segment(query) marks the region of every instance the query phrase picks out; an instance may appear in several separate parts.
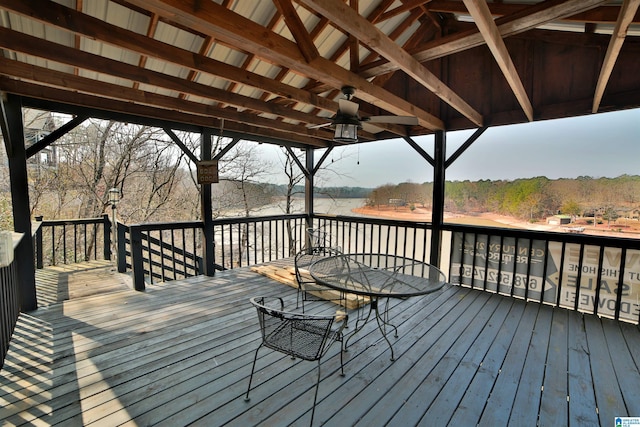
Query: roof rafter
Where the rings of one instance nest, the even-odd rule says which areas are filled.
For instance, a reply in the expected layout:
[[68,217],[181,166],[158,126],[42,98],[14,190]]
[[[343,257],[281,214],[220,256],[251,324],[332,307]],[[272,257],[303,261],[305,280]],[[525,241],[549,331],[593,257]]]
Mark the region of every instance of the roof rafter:
[[[197,115],[205,116],[209,118],[214,117],[246,123],[256,126],[273,129],[294,134],[290,137],[295,138],[295,134],[327,140],[331,140],[333,135],[328,132],[301,127],[281,122],[275,123],[269,119],[245,113],[240,113],[233,109],[221,108],[169,96],[152,93],[133,88],[129,88],[115,84],[104,82],[97,86],[93,80],[84,77],[76,76],[71,76],[63,72],[45,69],[34,65],[26,64],[13,60],[0,58],[0,74],[18,79],[31,81],[65,90],[73,91],[73,93],[92,93],[98,96],[124,101],[133,102],[140,105],[154,105],[169,110],[175,110]],[[35,96],[32,92],[22,95]]]
[[296,44],[273,32],[268,32],[261,26],[213,2],[169,0],[128,0],[132,3],[138,5],[205,34],[211,34],[234,45],[239,45],[267,61],[277,64],[290,64],[291,69],[303,75],[326,83],[337,89],[345,85],[352,86],[359,90],[358,97],[395,114],[416,116],[420,125],[430,129],[444,129],[444,123],[440,119],[397,96],[373,84],[353,73],[322,57],[318,57],[311,62],[307,62],[300,52]]
[[65,30],[74,32],[90,38],[141,54],[170,62],[200,72],[205,72],[227,80],[247,85],[287,98],[296,100],[333,113],[338,107],[337,103],[296,88],[248,71],[207,57],[202,53],[196,53],[175,47],[143,35],[107,23],[103,21],[53,2],[46,0],[33,0],[29,2],[24,2],[20,0],[1,0],[0,5],[7,10],[38,20],[49,25],[53,25]]
[[296,41],[304,58],[309,62],[319,56],[319,53],[313,41],[292,4],[290,0],[273,0],[275,4]]
[[531,103],[506,46],[492,17],[489,9],[485,0],[463,0],[466,6],[474,20],[478,28],[516,97],[529,121],[533,121],[533,108]]
[[188,82],[181,78],[172,76],[133,65],[124,64],[117,61],[86,52],[79,51],[51,42],[38,39],[34,37],[0,27],[0,47],[11,48],[26,54],[54,61],[58,61],[68,65],[130,80],[143,82],[167,89],[186,93],[239,107],[260,111],[304,122],[309,122],[320,124],[324,122],[322,118],[311,116],[300,111],[284,107],[273,103],[269,103],[235,93],[230,93],[224,90],[194,82]]
[[[536,4],[520,10],[516,13],[500,18],[495,21],[500,34],[503,38],[530,30],[555,20],[559,20],[591,9],[599,5],[605,4],[609,0],[551,0]],[[485,42],[481,34],[476,29],[462,33],[454,34],[423,45],[408,52],[417,60],[421,62],[437,59],[455,53],[483,45]],[[384,60],[362,68],[361,73],[363,77],[368,78],[399,69],[397,64]]]
[[483,121],[482,115],[442,82],[437,77],[394,42],[386,35],[368,21],[339,0],[299,0],[326,16],[343,28],[347,28],[364,43],[384,57],[395,63],[399,68],[419,82],[444,101],[470,120],[474,124],[481,126]]
[[[120,100],[104,98],[70,91],[23,82],[0,75],[0,90],[32,98],[48,100],[55,100],[59,103],[122,113],[134,116],[146,117],[180,123],[187,123],[208,128],[220,128],[221,121],[205,116],[190,114],[175,110],[161,109]],[[323,141],[315,138],[298,136],[272,129],[245,124],[225,121],[224,130],[246,135],[247,139],[251,139],[251,136],[260,137],[260,136],[274,138],[284,141],[290,141],[316,147],[326,147],[332,144],[327,141]]]
[[[615,23],[617,19],[620,6],[612,5],[603,5],[589,10],[561,18],[562,21],[573,22],[608,23]],[[431,12],[450,13],[457,13],[462,14],[466,13],[466,8],[459,0],[433,0],[425,3],[425,5]],[[494,2],[488,3],[492,15],[497,16],[511,15],[527,8],[526,4]],[[636,16],[633,20],[634,23],[640,23],[640,16]]]
[[627,33],[629,25],[631,24],[640,4],[640,0],[624,0],[623,4],[620,10],[619,16],[609,44],[607,50],[597,83],[593,102],[592,111],[594,114],[598,111],[601,100],[620,51]]

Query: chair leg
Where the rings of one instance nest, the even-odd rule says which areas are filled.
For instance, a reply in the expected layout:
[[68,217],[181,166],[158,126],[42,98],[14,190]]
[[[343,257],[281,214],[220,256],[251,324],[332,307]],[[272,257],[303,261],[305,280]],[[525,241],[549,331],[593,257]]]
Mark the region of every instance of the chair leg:
[[341,372],[340,375],[344,377],[345,376],[344,369],[343,358],[343,354],[345,350],[344,343],[344,338],[343,338],[340,343],[341,344],[340,353],[341,368]]
[[256,349],[252,366],[252,369],[248,386],[246,395],[245,396],[245,401],[249,401],[250,400],[249,395],[249,393],[251,389],[252,378],[254,373],[256,363],[259,349],[262,347],[262,344]]
[[318,372],[316,385],[315,389],[314,400],[312,410],[310,423],[310,427],[313,426],[313,421],[315,410],[319,385],[321,375],[320,360],[319,358],[318,361],[318,366],[317,368]]

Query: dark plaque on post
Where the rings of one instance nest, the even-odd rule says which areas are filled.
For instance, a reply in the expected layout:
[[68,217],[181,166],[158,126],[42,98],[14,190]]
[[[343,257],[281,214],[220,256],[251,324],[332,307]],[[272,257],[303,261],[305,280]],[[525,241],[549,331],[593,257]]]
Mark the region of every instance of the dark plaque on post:
[[218,160],[207,160],[205,161],[201,161],[197,163],[197,178],[198,184],[210,184],[219,182],[218,171]]

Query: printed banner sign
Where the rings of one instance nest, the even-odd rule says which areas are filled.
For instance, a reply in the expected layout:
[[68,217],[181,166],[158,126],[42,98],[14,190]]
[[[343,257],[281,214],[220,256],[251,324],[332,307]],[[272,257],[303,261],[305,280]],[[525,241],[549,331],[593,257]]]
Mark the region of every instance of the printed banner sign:
[[[597,305],[597,314],[613,317],[619,304],[619,319],[637,322],[640,315],[640,250],[627,249],[623,265],[622,249],[593,246],[568,243],[564,245],[560,242],[549,242],[548,247],[544,240],[519,239],[508,237],[456,233],[452,236],[451,281],[453,282],[534,300],[547,302],[592,313]],[[600,288],[596,286],[599,276]]]

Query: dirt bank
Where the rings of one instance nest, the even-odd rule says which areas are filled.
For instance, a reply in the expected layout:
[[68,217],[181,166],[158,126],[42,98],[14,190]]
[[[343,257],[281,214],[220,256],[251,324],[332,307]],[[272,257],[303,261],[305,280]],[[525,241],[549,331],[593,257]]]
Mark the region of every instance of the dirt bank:
[[[475,215],[462,215],[445,213],[445,222],[460,224],[514,228],[530,230],[557,232],[566,232],[565,226],[550,225],[545,222],[530,222],[521,220],[517,218],[493,213],[483,213]],[[376,207],[363,206],[352,210],[352,212],[362,215],[397,220],[402,220],[422,222],[427,222],[431,221],[431,212],[429,209],[416,207],[413,211],[407,207],[384,206]],[[630,229],[620,232],[600,223],[597,227],[589,226],[585,226],[582,234],[640,239],[640,230],[634,229]]]

